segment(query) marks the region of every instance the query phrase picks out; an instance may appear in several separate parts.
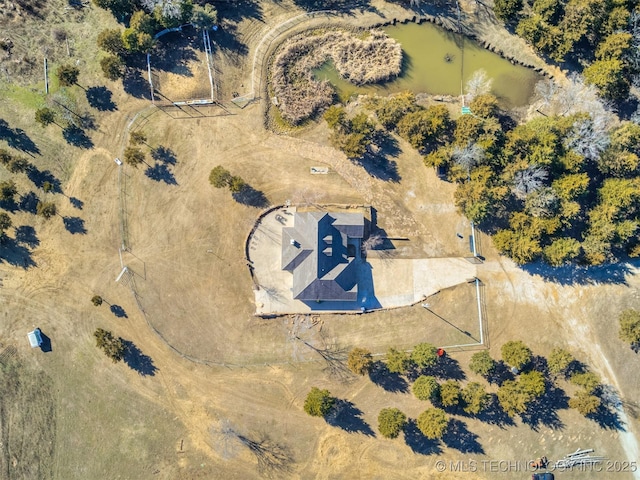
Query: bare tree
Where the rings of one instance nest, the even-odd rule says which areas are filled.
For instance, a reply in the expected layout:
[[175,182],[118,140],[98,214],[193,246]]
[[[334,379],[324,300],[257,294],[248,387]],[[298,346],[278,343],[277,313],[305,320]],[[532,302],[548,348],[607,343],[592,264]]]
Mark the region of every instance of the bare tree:
[[361,247],[362,252],[365,253],[375,249],[383,244],[384,240],[383,236],[379,233],[371,234],[367,239],[362,242]]
[[514,177],[514,181],[513,190],[516,197],[520,199],[524,199],[533,192],[541,188],[548,176],[547,172],[543,167],[536,165],[532,165],[525,169],[517,172]]
[[493,79],[489,78],[486,71],[483,69],[479,69],[473,73],[465,85],[466,99],[468,103],[477,96],[489,93],[492,87]]
[[452,160],[469,174],[471,169],[482,161],[485,155],[484,149],[475,143],[468,143],[465,147],[455,146],[452,153]]
[[242,434],[235,428],[231,424],[228,420],[222,420],[218,429],[214,429],[212,433],[216,439],[221,444],[223,457],[228,458],[239,447],[245,447],[256,457],[258,470],[263,475],[269,478],[282,478],[283,474],[291,473],[294,459],[290,451],[287,447],[272,440],[265,434],[260,434],[255,438]]
[[574,123],[571,133],[565,140],[565,147],[572,150],[590,160],[596,160],[600,155],[608,146],[610,142],[606,117],[599,115],[594,117],[579,120]]
[[354,375],[349,368],[347,362],[349,350],[339,345],[333,340],[328,340],[322,332],[320,334],[322,342],[322,347],[317,347],[297,336],[295,338],[319,355],[325,363],[325,370],[329,376],[338,380],[344,383],[348,383],[354,379]]
[[559,90],[559,86],[553,80],[549,79],[545,79],[536,83],[535,88],[535,92],[541,103],[543,107],[549,107],[552,103],[557,95]]

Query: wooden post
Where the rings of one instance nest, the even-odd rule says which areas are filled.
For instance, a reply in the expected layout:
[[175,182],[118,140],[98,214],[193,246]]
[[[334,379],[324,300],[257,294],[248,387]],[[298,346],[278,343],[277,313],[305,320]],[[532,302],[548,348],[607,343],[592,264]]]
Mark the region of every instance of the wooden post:
[[47,96],[49,92],[48,83],[47,64],[47,59],[45,56],[44,61],[44,67],[45,85],[45,93]]

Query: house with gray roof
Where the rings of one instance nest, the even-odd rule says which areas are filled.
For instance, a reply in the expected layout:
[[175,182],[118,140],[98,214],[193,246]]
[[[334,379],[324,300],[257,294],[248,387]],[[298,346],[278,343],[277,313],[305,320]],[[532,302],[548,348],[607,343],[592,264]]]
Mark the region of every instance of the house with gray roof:
[[310,212],[295,212],[293,227],[282,228],[282,269],[293,274],[292,298],[306,302],[333,301],[356,301],[358,295],[357,262],[361,260],[360,253],[360,243],[364,235],[364,217],[362,213]]

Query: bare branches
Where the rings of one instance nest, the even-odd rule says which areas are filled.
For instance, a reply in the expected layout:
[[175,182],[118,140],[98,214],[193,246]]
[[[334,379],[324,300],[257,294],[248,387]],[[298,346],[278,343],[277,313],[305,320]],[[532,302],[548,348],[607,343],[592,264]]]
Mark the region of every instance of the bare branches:
[[605,117],[601,116],[594,116],[596,117],[579,120],[574,123],[571,134],[565,139],[565,147],[572,150],[590,160],[596,160],[605,149],[609,146],[610,140],[608,132],[608,126]]
[[513,189],[515,196],[520,199],[524,199],[533,192],[541,188],[548,175],[547,171],[541,166],[533,165],[525,169],[518,171],[515,175]]
[[452,153],[452,161],[468,172],[482,161],[485,155],[484,149],[475,143],[468,143],[465,147],[455,146]]
[[283,474],[291,473],[294,460],[289,448],[272,440],[267,434],[259,434],[254,437],[243,434],[233,427],[229,421],[225,419],[220,422],[219,428],[212,431],[213,435],[222,445],[222,456],[227,459],[235,455],[235,451],[241,447],[245,447],[256,457],[258,470],[260,474],[268,478],[281,478]]
[[489,78],[486,71],[483,68],[475,71],[465,85],[466,99],[468,103],[477,96],[490,93],[493,81],[493,79]]

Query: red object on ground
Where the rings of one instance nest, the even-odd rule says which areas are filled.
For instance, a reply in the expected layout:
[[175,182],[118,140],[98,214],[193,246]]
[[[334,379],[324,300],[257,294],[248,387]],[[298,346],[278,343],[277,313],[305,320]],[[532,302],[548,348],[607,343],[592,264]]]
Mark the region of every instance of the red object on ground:
[[440,348],[437,351],[437,355],[440,357],[444,356],[446,352],[445,351],[444,349]]

